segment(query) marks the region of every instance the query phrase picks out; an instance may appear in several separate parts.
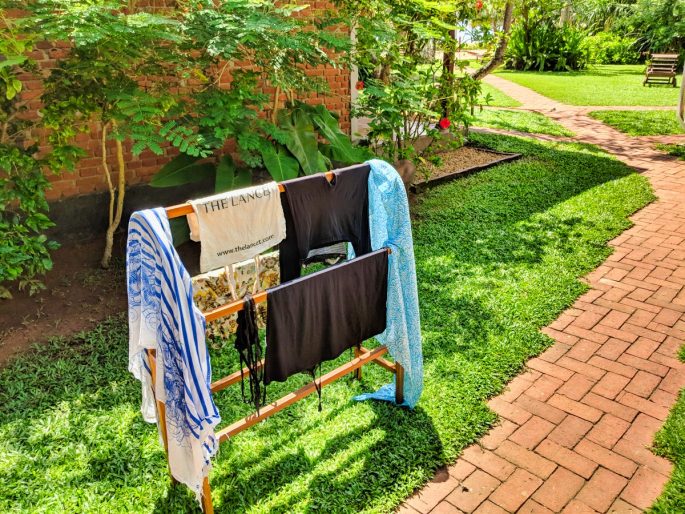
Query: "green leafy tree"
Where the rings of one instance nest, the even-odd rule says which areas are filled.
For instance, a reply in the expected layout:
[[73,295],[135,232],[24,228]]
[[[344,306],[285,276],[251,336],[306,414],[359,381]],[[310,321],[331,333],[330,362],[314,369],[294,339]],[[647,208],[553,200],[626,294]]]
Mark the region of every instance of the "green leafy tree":
[[[177,101],[170,89],[178,84],[176,71],[180,68],[175,48],[181,41],[178,23],[170,18],[130,9],[129,2],[118,0],[35,0],[24,7],[32,13],[21,21],[24,30],[33,36],[69,44],[67,57],[60,60],[46,79],[42,113],[45,125],[50,129],[49,141],[53,148],[65,150],[72,149],[74,137],[80,132],[97,131],[100,137],[100,151],[103,172],[109,189],[108,225],[101,265],[108,268],[111,258],[114,234],[122,219],[126,186],[126,170],[125,143],[130,142],[132,153],[137,155],[147,149],[161,156],[164,139],[158,133],[164,118]],[[113,157],[108,151],[108,141],[113,139],[115,149]]]
[[44,191],[50,186],[43,172],[51,170],[57,171],[72,168],[76,155],[69,150],[48,152],[40,152],[39,140],[34,136],[43,126],[41,118],[28,116],[28,103],[22,96],[23,78],[36,76],[36,65],[27,56],[33,49],[35,40],[22,33],[12,18],[7,17],[4,10],[0,10],[0,55],[4,57],[0,64],[0,298],[10,298],[9,283],[17,281],[20,289],[28,288],[31,294],[44,287],[39,277],[52,268],[50,251],[58,247],[55,241],[48,240],[44,232],[54,225],[47,216],[48,206]]
[[[354,28],[356,36],[353,59],[359,70],[362,91],[355,109],[355,115],[370,119],[369,141],[375,150],[389,160],[411,159],[419,163],[432,152],[432,143],[417,152],[415,142],[425,135],[433,142],[442,137],[443,131],[438,130],[437,122],[443,117],[442,128],[450,131],[459,142],[462,129],[468,126],[470,112],[479,95],[479,82],[464,72],[465,63],[456,61],[455,54],[460,44],[454,36],[458,24],[476,15],[477,7],[471,2],[412,0],[397,2],[382,0],[347,1],[342,0],[337,3]],[[444,55],[442,60],[437,58],[438,54]]]
[[[311,76],[310,70],[324,65],[335,67],[345,64],[345,55],[349,47],[349,37],[344,27],[335,28],[339,20],[329,12],[318,13],[303,5],[279,4],[271,1],[223,0],[181,6],[183,47],[193,68],[191,75],[200,79],[189,88],[185,99],[174,112],[174,117],[161,129],[161,134],[183,153],[154,176],[152,185],[161,187],[174,186],[201,179],[214,172],[217,192],[248,184],[252,169],[265,167],[274,180],[283,180],[301,175],[324,171],[334,163],[348,164],[365,158],[367,154],[354,148],[349,138],[340,130],[337,119],[322,106],[310,107],[298,99],[314,92],[325,93],[329,87],[323,79]],[[233,148],[237,157],[235,161],[226,152]],[[209,165],[204,157],[212,157],[213,165]]]

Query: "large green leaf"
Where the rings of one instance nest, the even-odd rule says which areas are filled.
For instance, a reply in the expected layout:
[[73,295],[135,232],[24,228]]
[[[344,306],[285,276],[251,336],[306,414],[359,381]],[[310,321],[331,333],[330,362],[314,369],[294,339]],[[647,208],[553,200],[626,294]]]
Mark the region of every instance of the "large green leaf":
[[231,156],[227,154],[221,158],[220,162],[216,169],[215,188],[216,193],[242,188],[251,185],[252,181],[252,175],[249,169],[245,168],[237,168]]
[[332,160],[342,164],[355,164],[367,160],[369,157],[368,153],[359,148],[354,146],[349,137],[341,131],[337,120],[323,104],[309,108],[311,111],[311,118],[315,126],[320,132],[330,143],[330,157]]
[[274,180],[278,182],[298,177],[300,167],[298,162],[295,158],[291,156],[287,149],[281,145],[265,144],[261,150],[262,158],[264,165]]
[[199,157],[195,157],[184,154],[180,154],[165,165],[162,168],[158,173],[154,175],[150,183],[151,187],[170,187],[182,185],[199,181],[211,175],[215,170],[213,163],[198,163]]
[[319,152],[317,138],[311,118],[304,110],[297,108],[290,112],[286,109],[279,111],[278,116],[279,125],[286,132],[286,146],[298,161],[304,173],[308,175],[326,171],[326,164],[323,155]]
[[180,246],[186,242],[190,240],[190,231],[186,216],[176,218],[169,220],[173,243],[176,247]]

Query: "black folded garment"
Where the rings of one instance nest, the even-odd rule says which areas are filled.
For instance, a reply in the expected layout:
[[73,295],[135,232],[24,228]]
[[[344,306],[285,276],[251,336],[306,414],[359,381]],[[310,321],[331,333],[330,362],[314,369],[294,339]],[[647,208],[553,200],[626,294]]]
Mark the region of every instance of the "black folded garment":
[[360,344],[365,340],[382,333],[386,327],[386,312],[388,257],[387,250],[383,249],[267,290],[267,308],[266,351],[263,382],[267,385],[273,381],[282,381],[299,372],[308,372],[313,374],[319,364],[327,360],[335,359],[345,350]]

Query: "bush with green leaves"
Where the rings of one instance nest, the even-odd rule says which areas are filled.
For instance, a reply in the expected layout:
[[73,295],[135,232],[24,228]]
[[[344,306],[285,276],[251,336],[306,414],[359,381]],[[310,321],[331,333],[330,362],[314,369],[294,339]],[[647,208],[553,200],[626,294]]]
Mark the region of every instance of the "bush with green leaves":
[[0,298],[10,298],[9,284],[15,281],[20,289],[28,288],[31,295],[43,287],[40,277],[52,268],[51,251],[58,247],[57,243],[48,239],[44,232],[54,225],[47,216],[48,207],[44,191],[50,186],[43,171],[68,169],[72,167],[75,155],[69,151],[39,152],[39,142],[35,136],[37,130],[43,128],[43,120],[39,117],[28,116],[28,100],[22,97],[23,84],[22,79],[34,76],[37,67],[26,55],[33,50],[34,39],[24,35],[0,9],[0,24],[4,27],[0,34],[0,54],[4,58],[0,63]]
[[[349,34],[333,27],[339,20],[328,13],[307,12],[303,5],[277,5],[274,1],[227,0],[219,2],[204,1],[185,11],[181,18],[184,46],[194,76],[202,79],[189,87],[185,98],[172,112],[173,116],[159,132],[183,153],[153,177],[152,186],[167,187],[197,181],[213,173],[216,191],[221,191],[249,184],[253,169],[265,168],[276,181],[326,170],[334,162],[344,164],[356,162],[365,156],[353,147],[348,137],[343,134],[334,115],[323,107],[311,107],[297,100],[298,96],[327,91],[327,83],[320,78],[310,76],[306,69],[323,65],[338,66],[349,46]],[[235,63],[251,62],[250,70],[236,70]],[[235,149],[235,159],[227,153],[227,147]]]
[[652,53],[661,52],[672,52],[681,53],[681,60],[685,49],[685,0],[637,0],[634,10],[634,14],[629,20],[626,28],[638,36],[641,49]]
[[[60,151],[79,151],[73,140],[79,132],[91,132],[95,125],[100,140],[99,155],[109,191],[108,225],[101,265],[108,268],[111,259],[114,234],[122,220],[126,187],[126,159],[124,145],[130,142],[134,156],[148,150],[158,155],[162,155],[164,139],[158,133],[162,120],[178,102],[172,86],[179,87],[178,72],[182,64],[178,50],[182,40],[179,23],[169,17],[131,9],[128,0],[33,0],[22,7],[29,13],[20,20],[22,30],[34,38],[67,43],[66,56],[58,61],[45,78],[42,114],[45,126],[49,128],[49,144]],[[112,139],[116,148],[113,156],[107,150]]]
[[559,6],[557,2],[545,0],[538,0],[522,7],[513,27],[505,59],[505,67],[509,69],[541,71],[571,71],[584,69],[590,61],[590,48],[587,40],[588,32],[569,23],[564,24],[560,22]]
[[611,32],[600,32],[587,38],[590,56],[590,61],[594,64],[636,64],[640,62],[640,54],[636,40],[632,38],[620,36]]
[[[465,63],[456,61],[455,54],[461,43],[454,37],[459,23],[475,17],[478,9],[473,2],[461,2],[411,0],[404,3],[385,0],[346,1],[341,0],[337,3],[355,28],[356,39],[352,59],[359,69],[363,84],[352,114],[369,119],[368,139],[375,152],[389,161],[411,159],[420,164],[426,157],[430,158],[436,141],[443,138],[445,131],[451,132],[451,141],[460,144],[462,132],[468,125],[472,108],[478,101],[480,90],[479,83],[464,72]],[[430,143],[417,152],[415,144],[420,137],[426,137]],[[438,123],[441,119],[443,130],[439,130]]]

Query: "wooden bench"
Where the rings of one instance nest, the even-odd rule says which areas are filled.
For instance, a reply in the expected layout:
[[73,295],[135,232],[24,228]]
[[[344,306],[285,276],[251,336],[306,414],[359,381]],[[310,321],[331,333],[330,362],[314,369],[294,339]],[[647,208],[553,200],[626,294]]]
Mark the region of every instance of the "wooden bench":
[[643,85],[660,84],[670,85],[673,87],[677,87],[676,70],[677,62],[679,57],[678,54],[653,54],[651,61],[646,71]]

